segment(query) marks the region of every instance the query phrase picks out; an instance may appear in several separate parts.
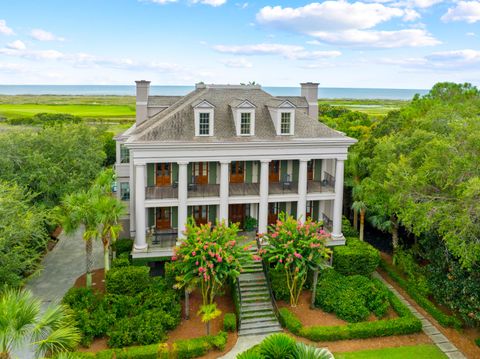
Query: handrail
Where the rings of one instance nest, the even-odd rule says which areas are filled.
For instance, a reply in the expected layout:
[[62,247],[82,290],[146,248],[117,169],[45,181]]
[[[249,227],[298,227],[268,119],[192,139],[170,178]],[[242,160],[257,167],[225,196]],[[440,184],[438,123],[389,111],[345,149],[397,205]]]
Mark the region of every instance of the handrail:
[[241,319],[240,317],[241,311],[239,307],[241,306],[242,301],[241,297],[241,293],[240,286],[238,278],[236,278],[236,284],[238,300],[236,307],[237,315],[238,331],[240,331],[241,327]]
[[[270,296],[275,315],[276,315],[278,321],[279,317],[279,312],[277,304],[275,300],[271,282],[269,275],[269,270],[265,259],[262,259],[262,265],[265,277],[266,277],[267,286]],[[260,250],[261,248],[260,237],[257,237],[257,246]]]

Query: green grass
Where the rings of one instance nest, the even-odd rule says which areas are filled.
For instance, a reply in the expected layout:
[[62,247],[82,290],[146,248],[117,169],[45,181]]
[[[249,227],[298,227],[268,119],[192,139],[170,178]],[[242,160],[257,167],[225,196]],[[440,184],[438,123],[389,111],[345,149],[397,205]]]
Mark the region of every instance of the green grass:
[[26,117],[30,117],[38,113],[66,113],[85,118],[126,118],[131,119],[135,117],[135,110],[134,106],[124,105],[79,105],[75,104],[69,105],[28,104],[0,104],[0,117],[11,118]]
[[389,348],[370,350],[365,350],[353,352],[339,353],[334,353],[336,359],[382,359],[386,358],[391,359],[404,359],[408,358],[417,359],[443,359],[448,357],[443,353],[434,345],[418,345],[416,346],[406,346],[393,348]]
[[397,110],[409,103],[411,101],[399,100],[386,100],[364,99],[352,99],[348,100],[342,99],[337,100],[333,99],[327,100],[320,100],[319,103],[322,104],[326,104],[334,106],[344,107],[350,110],[362,112],[372,116],[385,116],[388,112],[393,110]]

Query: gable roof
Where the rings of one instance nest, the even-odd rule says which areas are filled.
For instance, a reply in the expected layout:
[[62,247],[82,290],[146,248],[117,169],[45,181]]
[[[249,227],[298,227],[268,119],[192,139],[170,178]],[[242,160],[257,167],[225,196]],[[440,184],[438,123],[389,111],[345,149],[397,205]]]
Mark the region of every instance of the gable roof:
[[[220,86],[208,85],[204,87],[198,87],[163,111],[142,123],[133,130],[129,142],[186,142],[199,143],[232,142],[287,141],[298,139],[329,138],[345,138],[343,134],[330,128],[307,115],[303,101],[297,97],[282,96],[277,98],[267,93],[257,86]],[[255,105],[255,136],[237,136],[235,125],[230,105],[237,104],[239,100],[248,101]],[[280,136],[276,134],[275,128],[268,109],[269,104],[282,104],[288,101],[295,110],[295,130],[293,136]],[[194,105],[201,103],[205,101],[214,106],[214,136],[195,136]],[[302,108],[295,108],[295,104],[300,104]]]

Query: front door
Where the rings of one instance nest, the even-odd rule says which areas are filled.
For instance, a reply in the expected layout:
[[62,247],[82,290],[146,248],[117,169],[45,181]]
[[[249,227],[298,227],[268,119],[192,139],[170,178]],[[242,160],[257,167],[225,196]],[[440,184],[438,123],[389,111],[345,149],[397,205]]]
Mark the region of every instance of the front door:
[[193,206],[192,208],[192,212],[193,218],[194,218],[197,225],[206,224],[208,221],[207,210],[208,212],[208,206],[202,205],[198,206]]
[[307,164],[307,180],[312,181],[314,178],[314,162],[313,160],[309,160]]
[[243,183],[244,181],[244,162],[242,161],[233,161],[231,162],[230,171],[230,183]]
[[196,184],[208,184],[208,162],[197,162],[195,163],[194,164],[194,175],[196,180]]
[[269,182],[279,182],[279,181],[280,161],[276,160],[272,161],[271,161],[269,165]]
[[230,222],[235,223],[239,223],[240,228],[244,227],[243,226],[245,215],[245,204],[233,204],[229,206],[229,216]]
[[279,203],[277,202],[275,203],[269,203],[268,217],[268,221],[269,225],[274,225],[276,222],[278,218],[279,208]]
[[159,230],[170,229],[171,227],[171,208],[169,207],[162,207],[156,209],[156,228]]
[[157,163],[156,166],[156,185],[157,187],[168,186],[171,184],[171,164],[169,163]]

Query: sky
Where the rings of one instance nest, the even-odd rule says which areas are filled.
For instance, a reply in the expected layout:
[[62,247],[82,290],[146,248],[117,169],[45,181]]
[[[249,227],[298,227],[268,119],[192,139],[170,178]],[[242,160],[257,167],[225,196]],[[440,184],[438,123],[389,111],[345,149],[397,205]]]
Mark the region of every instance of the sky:
[[323,87],[388,88],[425,89],[440,81],[467,82],[480,86],[480,0],[379,0],[339,1],[329,0],[321,2],[302,1],[168,0],[0,0],[0,84],[133,84],[135,80],[144,79],[152,81],[152,85],[190,85],[202,81],[208,83],[243,83],[254,81],[265,86],[295,86],[304,81],[320,82]]

